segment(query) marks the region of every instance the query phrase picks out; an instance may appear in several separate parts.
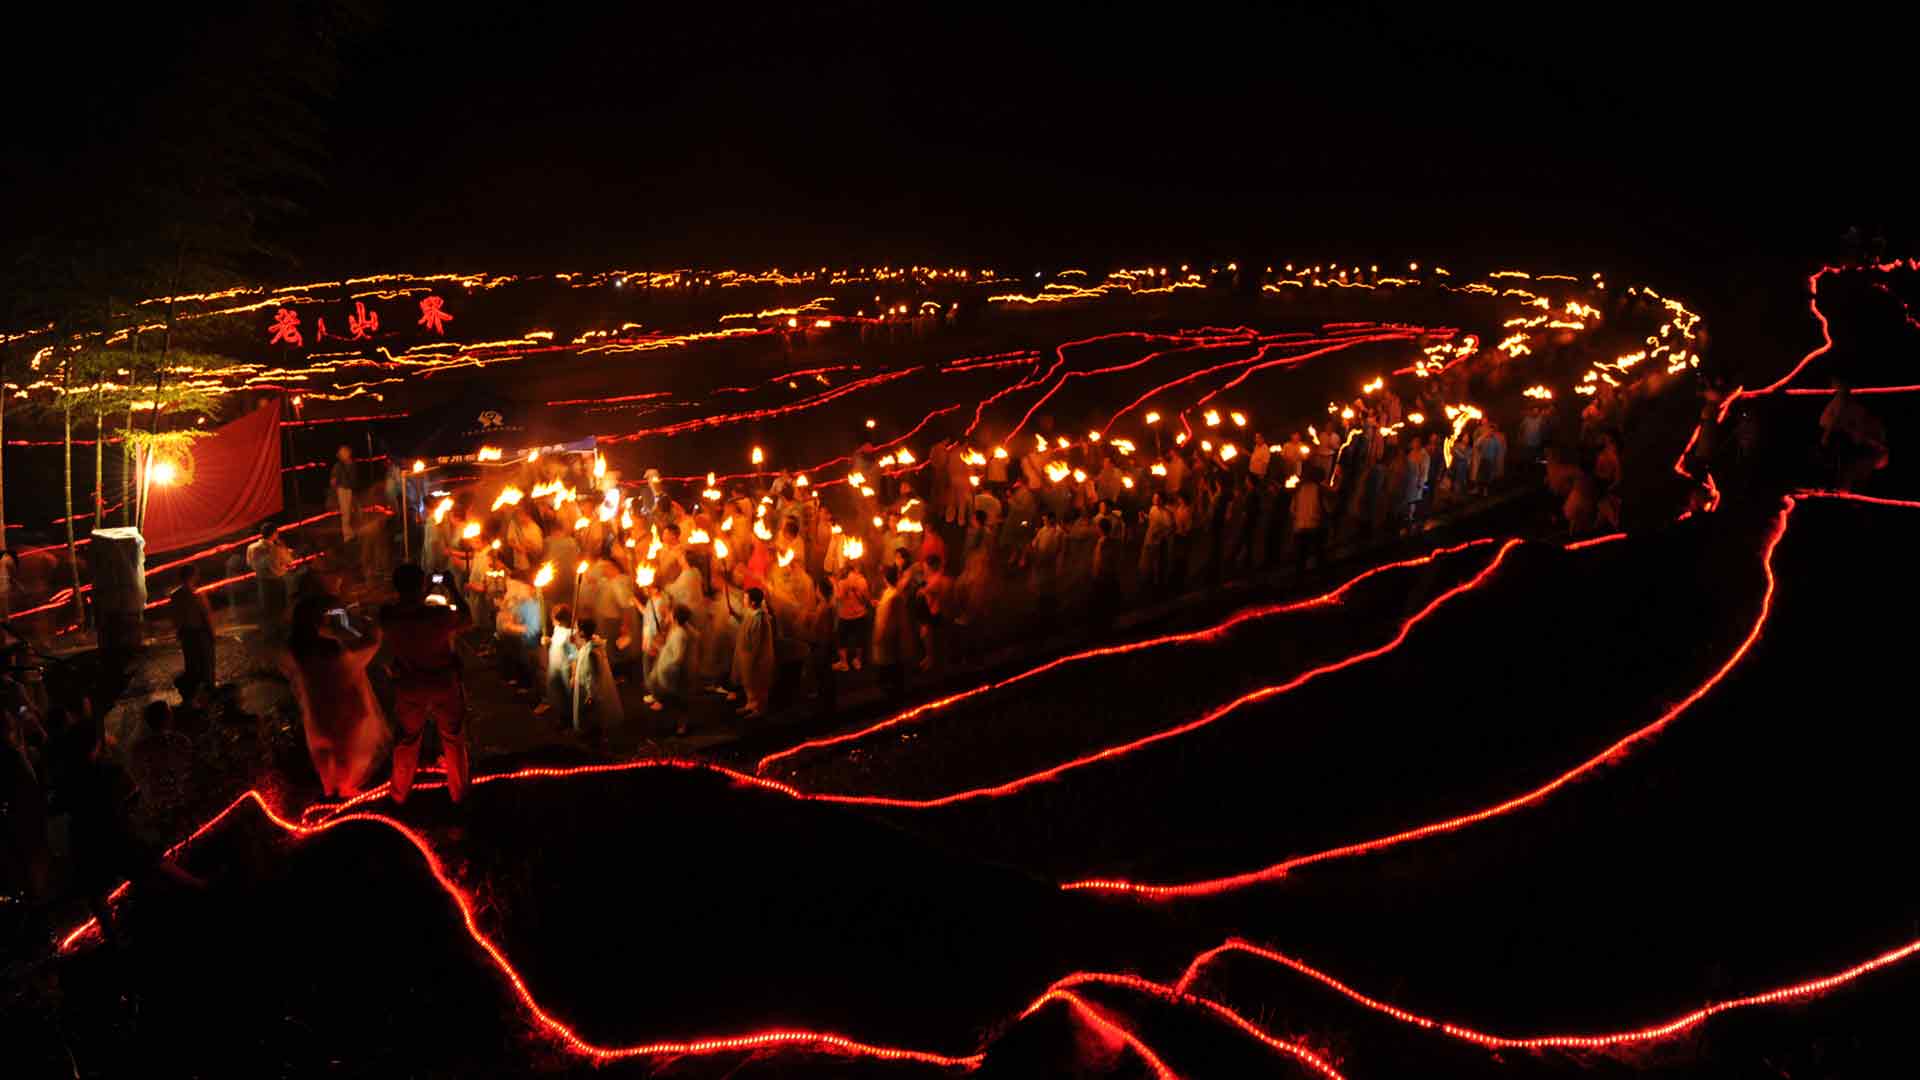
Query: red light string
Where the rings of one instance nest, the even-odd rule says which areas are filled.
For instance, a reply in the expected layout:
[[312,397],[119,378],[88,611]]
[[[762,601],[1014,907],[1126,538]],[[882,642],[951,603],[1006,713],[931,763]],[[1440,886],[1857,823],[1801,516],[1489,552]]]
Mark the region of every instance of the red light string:
[[[1116,412],[1102,428],[1103,433],[1109,431],[1121,418],[1150,400],[1180,385],[1239,366],[1249,365],[1247,373],[1273,366],[1296,364],[1358,345],[1382,341],[1406,340],[1416,336],[1410,332],[1362,337],[1346,338],[1305,353],[1289,355],[1270,362],[1263,359],[1270,351],[1285,344],[1308,344],[1304,342],[1275,343],[1263,345],[1254,356],[1191,372],[1152,389]],[[1239,384],[1237,378],[1229,386]]]
[[[261,536],[257,533],[240,539],[205,549],[199,552],[150,567],[145,571],[149,576],[212,556],[230,551],[258,540]],[[71,599],[73,591],[69,588],[58,595],[55,599],[36,607],[14,613],[12,617],[17,619],[57,609]],[[339,515],[339,510],[322,513],[284,525],[283,529],[297,528]],[[93,589],[92,584],[82,584],[81,594],[90,593]]]
[[1254,339],[1246,335],[1235,335],[1226,341],[1205,340],[1194,342],[1177,338],[1147,337],[1147,342],[1166,341],[1181,342],[1181,347],[1151,352],[1135,360],[1101,368],[1066,372],[1042,395],[1031,405],[1026,413],[1003,438],[1002,442],[1012,442],[1037,410],[1072,379],[1119,372],[1139,367],[1161,357],[1186,352],[1248,345],[1254,343]]
[[[1272,1049],[1288,1057],[1329,1080],[1345,1080],[1343,1074],[1323,1056],[1301,1045],[1275,1037],[1221,1003],[1190,992],[1183,987],[1166,985],[1131,974],[1099,972],[1075,972],[1057,981],[1021,1015],[1023,1019],[1048,1001],[1072,996],[1070,988],[1090,984],[1124,988],[1157,997],[1177,1005],[1188,1005],[1201,1008]],[[1141,1044],[1129,1042],[1137,1051]]]
[[1231,952],[1255,957],[1287,968],[1315,981],[1366,1008],[1404,1023],[1491,1049],[1601,1049],[1663,1040],[1687,1031],[1715,1015],[1746,1008],[1778,1004],[1815,996],[1900,962],[1920,951],[1920,940],[1912,941],[1831,974],[1741,997],[1717,1001],[1655,1025],[1606,1033],[1509,1036],[1492,1034],[1417,1013],[1371,997],[1303,961],[1241,939],[1232,939],[1195,957],[1175,987],[1183,993],[1204,967],[1220,956]]
[[[1738,386],[1721,402],[1714,421],[1716,425],[1724,422],[1732,407],[1740,398],[1765,396],[1779,391],[1813,361],[1831,351],[1834,346],[1829,320],[1819,304],[1819,290],[1822,279],[1830,275],[1859,270],[1887,273],[1903,268],[1920,271],[1920,259],[1896,260],[1864,267],[1823,266],[1807,278],[1809,310],[1821,330],[1821,343],[1807,353],[1779,379],[1754,391]],[[1706,421],[1702,420],[1694,428],[1673,467],[1674,471],[1684,479],[1705,484],[1711,493],[1705,509],[1716,510],[1720,496],[1709,471],[1703,469],[1702,476],[1697,478],[1686,470],[1686,459],[1698,442]],[[1861,389],[1861,393],[1892,393],[1909,392],[1920,387],[1895,386]],[[1831,394],[1831,390],[1798,389],[1786,390],[1787,394]]]
[[812,377],[841,371],[856,370],[861,366],[857,364],[842,364],[800,370],[777,375],[756,386],[736,387],[724,387],[716,389],[713,393],[749,393],[765,387],[805,377]]
[[395,413],[288,420],[281,420],[281,426],[285,428],[323,425],[348,422],[374,422],[406,418],[411,414],[403,410]]
[[1626,539],[1628,534],[1624,532],[1615,532],[1577,541],[1569,542],[1563,545],[1565,550],[1572,551],[1580,550],[1604,544]]
[[578,405],[596,405],[622,403],[651,400],[669,396],[670,391],[655,391],[620,396],[580,399],[564,399],[544,402],[548,407]]
[[1848,501],[1880,506],[1900,508],[1920,509],[1920,501],[1896,499],[1863,495],[1851,492],[1827,490],[1801,490],[1794,493],[1794,498],[1809,499],[1822,499]]
[[[489,958],[537,1023],[571,1051],[599,1062],[637,1057],[680,1056],[732,1052],[782,1046],[817,1049],[886,1060],[907,1060],[949,1068],[974,1069],[984,1060],[981,1054],[957,1056],[866,1043],[833,1033],[793,1029],[778,1029],[735,1036],[608,1047],[591,1043],[541,1006],[503,949],[479,927],[471,895],[450,878],[444,864],[421,833],[385,815],[362,812],[337,814],[316,825],[300,825],[276,814],[257,790],[248,792],[193,835],[200,836],[246,801],[257,805],[268,821],[294,837],[303,839],[348,823],[367,822],[391,828],[413,845],[438,883],[456,905],[468,934]],[[73,932],[62,946],[63,950],[98,925],[90,922]],[[121,885],[114,896],[123,894],[127,886]]]
[[981,685],[920,704],[860,730],[810,740],[763,757],[756,765],[756,772],[764,774],[770,764],[810,751],[863,739],[876,733],[906,724],[974,697],[1006,688],[1066,665],[1170,645],[1182,645],[1216,640],[1243,623],[1310,608],[1335,604],[1361,582],[1388,571],[1430,564],[1441,557],[1495,541],[1491,538],[1482,538],[1436,549],[1421,556],[1385,563],[1362,572],[1329,592],[1313,597],[1289,602],[1244,609],[1218,623],[1193,631],[1167,634],[1116,645],[1098,647],[1067,654],[998,681]]
[[1322,677],[1378,658],[1399,648],[1416,627],[1449,601],[1483,585],[1521,541],[1507,540],[1487,566],[1468,581],[1448,589],[1402,623],[1397,633],[1386,643],[1310,669],[1285,682],[1259,688],[1186,722],[995,785],[963,790],[935,798],[919,799],[822,793],[808,793],[808,798],[847,804],[909,809],[927,809],[943,807],[982,798],[1006,797],[1034,785],[1050,782],[1069,772],[1126,755],[1207,726],[1243,706],[1284,694]]
[[[1290,365],[1336,349],[1327,349],[1295,357],[1289,357],[1257,364],[1248,368],[1234,379],[1201,397],[1191,408],[1196,408],[1207,403],[1219,394],[1237,387],[1258,371],[1275,366]],[[1423,331],[1416,329],[1412,331],[1377,334],[1347,338],[1340,341],[1335,348],[1343,348],[1354,344],[1377,343],[1409,340],[1418,337]]]
[[696,418],[674,424],[645,429],[625,434],[596,436],[599,441],[609,443],[634,441],[649,437],[670,437],[698,430],[778,417],[815,408],[852,393],[918,373],[918,367],[886,372],[850,382],[838,387],[787,405]]
[[1068,1006],[1072,1012],[1097,1030],[1129,1048],[1145,1062],[1158,1080],[1179,1080],[1178,1075],[1142,1040],[1126,1027],[1097,1009],[1080,996],[1063,989],[1048,989],[1020,1015],[1025,1019],[1051,1002],[1058,1001]]
[[1632,732],[1586,760],[1537,787],[1481,809],[1366,840],[1296,856],[1251,872],[1175,884],[1150,884],[1121,879],[1091,879],[1068,882],[1060,887],[1070,891],[1097,891],[1153,899],[1170,899],[1215,895],[1281,879],[1295,869],[1334,859],[1356,857],[1460,829],[1540,803],[1557,791],[1661,732],[1720,683],[1745,657],[1758,640],[1771,613],[1776,586],[1773,557],[1786,532],[1795,503],[1788,498],[1767,539],[1760,559],[1766,582],[1757,617],[1738,647],[1703,683],[1652,722]]

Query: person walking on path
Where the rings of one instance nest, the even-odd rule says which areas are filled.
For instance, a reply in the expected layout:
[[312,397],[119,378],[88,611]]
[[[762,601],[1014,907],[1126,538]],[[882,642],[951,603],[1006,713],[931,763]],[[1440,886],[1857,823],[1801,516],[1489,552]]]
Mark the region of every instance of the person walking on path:
[[181,568],[180,581],[168,595],[168,610],[183,652],[184,672],[175,680],[183,702],[191,705],[203,691],[212,689],[215,683],[215,642],[211,608],[205,596],[196,591],[199,577],[197,564],[189,563]]
[[425,728],[431,722],[439,735],[449,794],[455,804],[463,800],[468,780],[467,734],[465,720],[465,693],[455,640],[470,621],[470,609],[441,593],[427,594],[425,572],[410,562],[395,569],[392,580],[399,598],[381,609],[381,622],[394,664],[394,717],[398,735],[393,753],[392,790],[395,803],[404,804],[410,791]]
[[330,471],[330,484],[334,501],[337,505],[340,517],[340,525],[343,543],[351,545],[355,539],[354,516],[354,485],[355,471],[351,448],[345,445],[337,447],[335,460]]
[[295,608],[291,635],[283,664],[300,706],[308,749],[326,798],[347,798],[359,792],[388,738],[386,724],[365,673],[382,639],[377,625],[363,635],[354,629],[332,596],[316,593],[304,597]]

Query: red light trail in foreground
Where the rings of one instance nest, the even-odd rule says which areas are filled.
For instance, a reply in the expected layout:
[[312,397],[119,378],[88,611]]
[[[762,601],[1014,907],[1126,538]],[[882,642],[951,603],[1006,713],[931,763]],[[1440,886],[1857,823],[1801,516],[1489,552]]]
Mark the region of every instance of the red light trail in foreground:
[[[540,1005],[502,948],[479,927],[471,895],[451,879],[443,863],[423,836],[411,828],[385,815],[361,812],[337,814],[316,825],[301,825],[280,817],[257,791],[248,791],[174,850],[205,834],[243,804],[256,804],[268,821],[294,837],[304,839],[348,823],[363,822],[385,826],[400,834],[419,852],[437,882],[455,904],[470,937],[492,961],[538,1024],[572,1051],[597,1061],[642,1057],[695,1055],[744,1051],[773,1047],[801,1047],[888,1060],[912,1061],[944,1067],[973,1069],[983,1060],[983,1055],[954,1056],[866,1043],[833,1033],[792,1029],[777,1029],[734,1036],[607,1047],[591,1043]],[[98,926],[90,921],[70,934],[61,946],[65,951]],[[475,780],[479,783],[523,774],[506,774]],[[527,773],[570,773],[575,770],[531,770]],[[734,774],[735,778],[769,787],[765,782]],[[117,899],[127,890],[124,884],[113,895]]]
[[1325,861],[1362,855],[1457,830],[1540,803],[1556,791],[1626,753],[1632,747],[1655,736],[1707,694],[1739,664],[1759,638],[1771,613],[1776,584],[1772,558],[1785,534],[1795,503],[1789,498],[1764,546],[1761,563],[1767,581],[1758,613],[1750,629],[1737,648],[1708,679],[1654,721],[1634,731],[1589,758],[1542,785],[1498,803],[1470,812],[1367,840],[1294,857],[1254,871],[1179,884],[1149,884],[1120,879],[1091,879],[1065,883],[1062,888],[1069,891],[1086,890],[1117,893],[1155,899],[1171,899],[1219,894],[1283,878],[1294,869]]
[[1002,798],[1039,783],[1049,782],[1070,771],[1129,754],[1153,744],[1183,735],[1212,723],[1243,706],[1284,694],[1319,678],[1374,659],[1400,648],[1414,628],[1450,600],[1483,585],[1521,540],[1508,540],[1502,545],[1489,565],[1468,581],[1448,589],[1402,623],[1397,633],[1386,643],[1310,669],[1285,682],[1260,688],[1186,722],[996,785],[959,791],[935,798],[923,799],[808,793],[807,798],[846,804],[912,809],[938,808],[985,797]]
[[1126,654],[1157,647],[1217,640],[1242,623],[1295,611],[1338,603],[1345,594],[1363,581],[1387,571],[1429,564],[1443,556],[1495,541],[1490,537],[1434,550],[1417,557],[1386,563],[1369,569],[1327,593],[1295,601],[1245,609],[1216,624],[1193,631],[1166,634],[1117,645],[1098,647],[1068,654],[996,682],[984,684],[918,705],[863,729],[808,741],[763,757],[756,765],[756,772],[764,774],[770,764],[809,751],[862,739],[878,732],[905,724],[979,695],[1000,690],[1071,663]]
[[1158,1080],[1178,1080],[1177,1074],[1143,1041],[1130,1030],[1097,1009],[1080,996],[1063,989],[1050,989],[1044,993],[1022,1013],[1021,1019],[1025,1019],[1052,1001],[1060,1001],[1092,1027],[1126,1046],[1142,1058]]
[[1920,951],[1920,940],[1911,941],[1832,974],[1741,997],[1717,1001],[1665,1021],[1646,1027],[1601,1033],[1510,1036],[1492,1034],[1419,1014],[1368,996],[1332,976],[1293,957],[1235,938],[1194,958],[1174,989],[1183,994],[1205,966],[1223,954],[1235,953],[1256,957],[1299,973],[1369,1009],[1411,1025],[1491,1049],[1602,1049],[1663,1040],[1687,1031],[1715,1015],[1746,1008],[1791,1002],[1812,997],[1907,959]]
[[[1328,1080],[1346,1080],[1332,1063],[1310,1049],[1271,1035],[1221,1003],[1189,992],[1182,988],[1155,982],[1136,975],[1100,972],[1076,972],[1057,981],[1020,1015],[1023,1020],[1050,1000],[1084,1001],[1069,988],[1091,984],[1118,987],[1147,994],[1177,1005],[1189,1005],[1204,1009],[1275,1051],[1287,1056]],[[1115,1032],[1162,1076],[1174,1076],[1170,1070],[1161,1072],[1165,1064],[1129,1031]],[[1112,1031],[1119,1026],[1109,1018],[1102,1018],[1106,1030]]]

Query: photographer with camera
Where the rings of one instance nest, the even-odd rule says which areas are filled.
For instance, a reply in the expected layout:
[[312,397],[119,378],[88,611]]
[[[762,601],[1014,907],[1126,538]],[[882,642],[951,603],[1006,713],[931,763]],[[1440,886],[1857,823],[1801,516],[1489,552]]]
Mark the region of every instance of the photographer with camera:
[[380,620],[393,664],[395,745],[393,753],[391,788],[394,802],[404,804],[410,792],[425,728],[431,721],[439,735],[450,798],[457,804],[463,800],[468,780],[467,736],[465,724],[465,696],[456,636],[470,624],[471,613],[441,574],[436,574],[430,590],[426,574],[417,564],[405,563],[395,569],[392,579],[399,598],[381,609]]

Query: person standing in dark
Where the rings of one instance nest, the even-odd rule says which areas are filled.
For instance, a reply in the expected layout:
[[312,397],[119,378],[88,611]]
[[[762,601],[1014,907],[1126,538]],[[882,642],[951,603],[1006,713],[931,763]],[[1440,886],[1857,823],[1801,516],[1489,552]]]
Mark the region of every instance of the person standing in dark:
[[875,609],[872,646],[869,653],[890,702],[899,702],[906,697],[906,663],[910,659],[913,630],[907,593],[900,564],[894,563],[884,567],[885,590]]
[[1324,563],[1328,523],[1328,499],[1317,464],[1309,464],[1304,472],[1302,481],[1295,489],[1290,507],[1291,526],[1296,562],[1295,573],[1296,581],[1305,579],[1309,562]]
[[263,622],[270,627],[277,623],[285,612],[289,597],[289,577],[292,571],[293,555],[280,538],[278,524],[269,522],[262,526],[260,537],[247,548],[246,560],[255,577]]
[[168,595],[168,610],[183,652],[184,672],[175,680],[184,704],[193,704],[203,691],[210,691],[215,685],[215,642],[211,608],[205,596],[195,590],[199,580],[198,567],[191,562],[181,568],[180,581]]
[[351,545],[355,539],[354,520],[354,486],[355,473],[351,449],[344,444],[337,448],[336,457],[330,472],[330,483],[333,499],[339,511],[341,532],[344,544]]
[[394,720],[397,731],[391,782],[394,802],[405,804],[417,766],[421,739],[428,723],[433,723],[439,735],[450,798],[457,804],[464,798],[468,777],[464,687],[455,643],[457,634],[471,622],[469,610],[441,592],[428,594],[426,576],[419,566],[408,562],[394,569],[393,583],[399,598],[381,609],[381,627],[394,664]]

